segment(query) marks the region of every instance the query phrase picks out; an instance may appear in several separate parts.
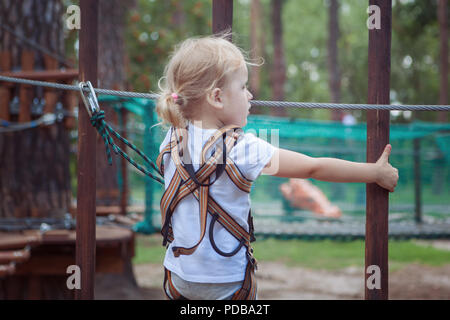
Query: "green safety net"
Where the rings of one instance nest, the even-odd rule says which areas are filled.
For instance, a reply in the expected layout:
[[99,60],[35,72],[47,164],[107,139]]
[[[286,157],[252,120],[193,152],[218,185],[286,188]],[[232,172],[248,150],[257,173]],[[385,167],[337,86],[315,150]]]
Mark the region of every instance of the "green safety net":
[[[149,132],[152,125],[156,120],[156,116],[154,111],[155,105],[154,101],[145,99],[135,98],[125,98],[107,95],[102,95],[98,96],[98,102],[110,103],[114,108],[117,111],[123,108],[135,115],[144,123],[144,141],[137,145],[146,155],[150,155],[151,159],[155,160],[154,153],[155,145],[151,134],[146,135],[145,132]],[[156,232],[154,224],[152,220],[153,197],[154,181],[150,178],[146,176],[145,178],[145,203],[144,220],[134,225],[133,230],[140,233],[149,234]],[[119,188],[123,189],[123,180],[118,169],[118,176]],[[124,128],[124,124],[119,111],[119,124]],[[148,170],[152,169],[145,164]],[[125,161],[121,157],[120,161]]]
[[[269,132],[278,132],[278,135],[283,138],[293,138],[316,137],[340,139],[348,139],[364,141],[367,139],[366,123],[351,125],[345,125],[339,122],[310,120],[289,119],[262,115],[257,115],[253,116],[249,116],[247,124],[243,130],[265,130]],[[410,124],[390,124],[390,140],[423,138],[424,137],[437,132],[450,131],[450,124],[445,123],[441,124],[421,122],[417,121]]]
[[[409,124],[390,124],[389,141],[393,147],[389,162],[399,170],[399,182],[395,193],[390,194],[390,207],[391,217],[400,216],[405,220],[413,220],[415,212],[419,209],[416,205],[419,198],[423,215],[430,215],[434,217],[447,217],[450,213],[449,181],[450,173],[448,163],[450,159],[449,140],[450,125],[446,123],[430,123],[417,121]],[[282,118],[263,115],[248,116],[248,123],[244,129],[273,144],[285,149],[300,152],[313,157],[330,157],[359,162],[366,162],[367,127],[365,123],[348,125],[338,122]],[[256,217],[255,221],[262,217],[277,217],[281,220],[292,217],[298,220],[301,210],[292,207],[279,190],[282,184],[287,183],[290,179],[261,175],[254,184],[252,191],[252,210]],[[333,205],[337,205],[343,213],[343,217],[365,219],[365,206],[366,196],[365,183],[332,183],[309,179],[311,183],[319,188]],[[306,217],[316,218],[317,215],[303,212]],[[420,191],[418,197],[415,191],[418,186]]]

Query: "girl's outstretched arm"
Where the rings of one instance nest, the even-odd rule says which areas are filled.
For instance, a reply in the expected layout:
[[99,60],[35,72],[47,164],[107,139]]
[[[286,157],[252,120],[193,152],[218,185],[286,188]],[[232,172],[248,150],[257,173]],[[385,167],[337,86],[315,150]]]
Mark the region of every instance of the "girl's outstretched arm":
[[263,170],[263,173],[280,177],[297,178],[313,178],[319,180],[333,182],[351,182],[376,183],[391,192],[393,192],[398,180],[398,170],[390,165],[388,159],[392,148],[389,143],[376,163],[364,163],[354,162],[333,158],[315,158],[299,153],[284,149],[277,149],[274,154],[271,160]]
[[274,153],[271,159],[262,170],[262,174],[266,174],[280,177],[293,178],[311,178],[313,172],[317,166],[317,162],[318,158],[310,157],[301,153],[296,152],[281,148],[277,148]]

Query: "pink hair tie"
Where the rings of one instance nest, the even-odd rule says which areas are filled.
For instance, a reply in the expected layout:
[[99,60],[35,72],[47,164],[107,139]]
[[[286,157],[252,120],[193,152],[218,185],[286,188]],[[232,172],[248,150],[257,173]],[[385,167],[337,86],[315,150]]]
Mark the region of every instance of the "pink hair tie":
[[178,99],[178,95],[176,93],[172,93],[171,95],[174,100],[177,100]]

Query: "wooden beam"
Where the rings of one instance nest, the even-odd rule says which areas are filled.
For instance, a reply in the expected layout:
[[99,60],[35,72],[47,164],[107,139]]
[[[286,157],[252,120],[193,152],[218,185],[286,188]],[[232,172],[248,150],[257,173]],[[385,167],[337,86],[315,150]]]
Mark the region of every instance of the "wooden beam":
[[[214,34],[219,33],[227,29],[232,30],[233,10],[233,0],[213,0],[212,9],[212,33]],[[232,40],[231,35],[229,39],[230,42]]]
[[[73,255],[74,247],[69,245],[63,246],[59,245],[45,247],[54,251],[44,252],[43,250],[33,253],[28,261],[15,265],[15,274],[19,276],[31,275],[38,276],[68,276],[67,271],[67,267],[74,264],[75,260]],[[128,243],[118,243],[111,245],[97,248],[96,271],[98,273],[107,273],[122,274],[124,271],[126,261],[122,255],[123,247],[128,245]],[[130,252],[130,257],[132,256]]]
[[[19,113],[18,122],[27,122],[31,121],[31,104],[33,99],[34,93],[34,88],[30,85],[21,84],[19,92]],[[22,70],[29,71],[33,70],[34,66],[34,61],[35,55],[34,51],[28,50],[23,50],[21,54],[21,64]]]
[[[11,98],[11,85],[4,82],[0,83],[0,119],[7,120],[5,121],[10,121],[10,113],[9,106]],[[0,69],[2,72],[11,70],[11,52],[5,50],[0,52]]]
[[30,258],[30,249],[26,248],[27,249],[15,250],[0,251],[0,264],[4,265],[12,262],[16,263],[20,263],[26,261]]
[[1,72],[0,75],[10,77],[21,78],[33,80],[48,81],[51,79],[56,81],[61,80],[72,80],[78,78],[78,70],[74,69],[68,69],[66,70],[50,70],[28,71],[6,72]]
[[[374,183],[366,185],[366,227],[365,250],[365,299],[388,299],[388,191]],[[380,29],[369,29],[368,80],[368,104],[390,104],[390,61],[392,14],[392,0],[369,0],[369,4],[378,6],[381,19]],[[367,162],[372,163],[376,162],[389,142],[389,111],[371,110],[367,112]],[[373,286],[377,284],[377,276],[380,286]]]
[[[55,108],[59,98],[59,95],[56,89],[50,88],[45,88],[44,91],[45,106],[44,107],[44,113],[54,113]],[[55,69],[57,72],[59,62],[54,58],[47,55],[44,55],[44,60],[46,69],[54,71]],[[53,82],[57,80],[51,77],[48,81]]]
[[[77,154],[78,168],[77,203],[77,222],[76,229],[77,233],[76,242],[76,263],[81,271],[81,289],[75,291],[75,299],[91,300],[94,299],[95,265],[96,261],[95,251],[96,247],[96,235],[95,231],[96,217],[96,166],[96,132],[90,123],[90,119],[85,107],[80,99],[78,126],[78,156]],[[79,81],[90,81],[95,88],[97,84],[98,27],[98,0],[80,0],[81,22],[81,27],[79,35],[80,48],[79,51]]]
[[10,263],[12,264],[0,265],[0,277],[3,277],[11,275],[15,273],[15,265],[14,263]]

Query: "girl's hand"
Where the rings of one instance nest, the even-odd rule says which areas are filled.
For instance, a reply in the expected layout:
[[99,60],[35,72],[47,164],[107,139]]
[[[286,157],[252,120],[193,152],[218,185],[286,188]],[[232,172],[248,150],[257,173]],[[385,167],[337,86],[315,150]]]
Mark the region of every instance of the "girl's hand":
[[376,163],[377,173],[376,183],[380,186],[390,191],[390,192],[394,192],[394,188],[396,187],[399,176],[398,173],[398,169],[393,167],[389,164],[388,159],[392,149],[392,146],[389,144],[387,144],[382,154]]

